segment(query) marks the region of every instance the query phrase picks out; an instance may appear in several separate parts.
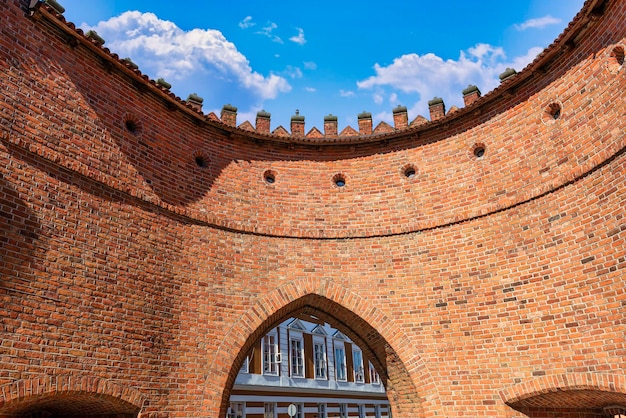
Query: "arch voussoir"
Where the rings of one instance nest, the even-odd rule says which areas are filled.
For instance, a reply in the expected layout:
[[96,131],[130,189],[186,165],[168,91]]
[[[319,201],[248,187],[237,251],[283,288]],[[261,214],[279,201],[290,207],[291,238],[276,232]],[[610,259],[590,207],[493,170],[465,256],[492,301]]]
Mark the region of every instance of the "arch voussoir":
[[566,373],[543,376],[508,387],[500,391],[500,396],[503,402],[510,406],[516,407],[523,404],[527,401],[534,398],[538,398],[547,394],[556,393],[561,393],[577,391],[588,391],[621,394],[626,396],[626,376],[613,374],[583,373]]
[[22,405],[36,404],[37,400],[60,395],[70,397],[75,394],[106,396],[117,399],[120,403],[129,404],[133,409],[140,411],[147,401],[147,397],[137,389],[124,383],[89,375],[58,375],[54,376],[40,376],[27,379],[22,379],[0,386],[0,416],[11,416],[12,412],[19,411]]

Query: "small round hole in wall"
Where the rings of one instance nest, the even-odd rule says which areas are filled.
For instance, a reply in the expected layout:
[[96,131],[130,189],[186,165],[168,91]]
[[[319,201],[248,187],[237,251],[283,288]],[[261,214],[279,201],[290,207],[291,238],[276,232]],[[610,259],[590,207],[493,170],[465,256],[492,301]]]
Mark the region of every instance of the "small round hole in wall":
[[342,174],[338,174],[333,177],[333,182],[335,186],[340,187],[340,188],[345,186],[346,184],[346,180],[344,175]]
[[276,181],[276,176],[274,172],[270,170],[269,170],[265,172],[263,176],[264,180],[267,184],[274,184]]
[[208,163],[204,157],[199,155],[195,157],[195,161],[198,167],[203,168],[207,167]]
[[611,73],[617,73],[624,64],[625,58],[625,51],[623,46],[619,45],[614,47],[611,52],[609,56],[608,63],[608,68]]
[[618,46],[612,49],[611,57],[615,62],[616,64],[620,65],[620,66],[624,64],[625,58],[625,52],[624,47],[620,46]]
[[551,103],[546,110],[550,117],[555,120],[560,118],[561,114],[561,108],[560,104],[556,103]]
[[194,163],[195,161],[196,166],[203,169],[208,167],[210,162],[210,160],[207,154],[201,151],[195,151],[193,155]]
[[403,169],[403,174],[406,178],[411,179],[416,177],[417,173],[416,169],[411,165],[407,166]]
[[556,101],[547,105],[543,110],[541,117],[542,122],[546,125],[550,125],[555,124],[558,120],[562,118],[563,114],[563,107],[561,102]]
[[484,144],[475,144],[473,147],[472,151],[474,156],[475,157],[479,159],[485,156],[486,148]]
[[126,130],[135,136],[140,136],[142,132],[142,124],[136,116],[130,113],[126,113],[123,118],[123,125]]

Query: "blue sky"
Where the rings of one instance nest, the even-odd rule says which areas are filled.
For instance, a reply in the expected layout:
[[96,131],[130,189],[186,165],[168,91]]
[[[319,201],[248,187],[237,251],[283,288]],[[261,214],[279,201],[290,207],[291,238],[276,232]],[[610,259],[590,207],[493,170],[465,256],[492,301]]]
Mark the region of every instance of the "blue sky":
[[65,17],[84,30],[95,29],[106,41],[106,46],[122,58],[129,57],[152,79],[163,78],[172,84],[172,91],[185,100],[192,91],[204,98],[203,112],[220,112],[223,105],[229,103],[238,107],[238,125],[248,119],[254,124],[256,112],[263,109],[272,114],[271,130],[281,125],[289,130],[290,118],[297,108],[305,117],[307,133],[314,126],[323,131],[323,118],[330,113],[339,117],[339,131],[349,125],[356,129],[358,112],[371,111],[375,127],[381,120],[392,124],[392,109],[398,105],[407,106],[410,121],[420,114],[429,118],[427,102],[435,96],[443,98],[448,109],[453,105],[462,106],[462,90],[470,84],[476,84],[484,95],[499,84],[498,76],[508,66],[520,71],[558,36],[581,8],[584,0],[518,0],[507,2],[487,0],[476,1],[460,0],[434,1],[402,0],[387,3],[346,0],[332,2],[321,0],[314,3],[275,1],[206,1],[202,2],[147,0],[58,0],[66,8]]

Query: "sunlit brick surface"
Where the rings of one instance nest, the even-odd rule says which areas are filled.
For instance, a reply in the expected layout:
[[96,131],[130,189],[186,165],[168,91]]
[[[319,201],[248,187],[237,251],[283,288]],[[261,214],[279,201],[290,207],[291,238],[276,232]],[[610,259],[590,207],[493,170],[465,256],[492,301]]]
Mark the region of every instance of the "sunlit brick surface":
[[231,388],[243,358],[256,339],[282,319],[304,312],[323,318],[352,338],[377,364],[396,417],[601,417],[606,406],[626,404],[626,295],[624,288],[626,265],[626,79],[623,58],[626,30],[626,1],[588,1],[564,33],[535,62],[494,90],[433,122],[398,114],[398,128],[383,124],[360,137],[353,128],[305,129],[303,137],[237,123],[231,110],[222,122],[215,114],[205,115],[133,70],[43,4],[30,17],[18,0],[0,0],[0,291],[2,331],[0,350],[0,417],[78,416],[224,417]]

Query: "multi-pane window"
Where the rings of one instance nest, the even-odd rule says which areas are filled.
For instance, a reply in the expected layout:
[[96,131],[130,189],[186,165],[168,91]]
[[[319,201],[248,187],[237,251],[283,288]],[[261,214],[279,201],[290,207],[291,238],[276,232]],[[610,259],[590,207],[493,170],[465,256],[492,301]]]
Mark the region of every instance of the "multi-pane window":
[[380,384],[380,378],[376,370],[370,361],[369,366],[370,382],[373,384]]
[[278,375],[278,364],[280,361],[278,350],[277,340],[278,338],[276,332],[272,332],[263,337],[263,374],[272,375]]
[[381,410],[380,405],[375,405],[375,418],[381,418]]
[[228,414],[228,418],[243,418],[245,417],[244,412],[244,403],[238,402],[231,402],[230,404],[230,408]]
[[346,381],[347,379],[345,350],[343,344],[335,346],[335,357],[336,379],[338,381]]
[[327,414],[326,405],[327,404],[321,403],[319,404],[318,405],[318,418],[328,418]]
[[361,383],[365,382],[364,377],[363,358],[361,350],[353,349],[353,362],[354,378],[354,382]]
[[291,375],[295,377],[304,377],[304,353],[303,342],[302,338],[295,337],[290,339],[290,349],[291,371]]
[[264,418],[276,418],[275,409],[275,403],[264,403]]
[[327,379],[326,368],[326,350],[325,343],[322,339],[322,341],[314,341],[314,353],[315,375],[316,379]]
[[348,404],[340,404],[339,407],[339,414],[340,418],[348,418],[347,405]]
[[301,403],[297,403],[296,406],[296,413],[295,418],[304,418],[304,405]]

